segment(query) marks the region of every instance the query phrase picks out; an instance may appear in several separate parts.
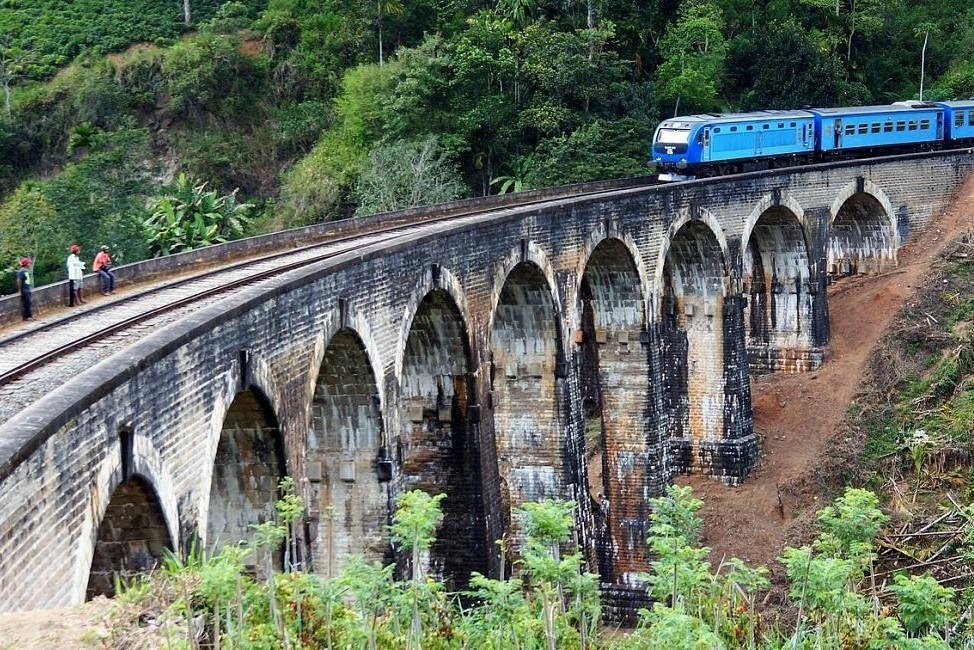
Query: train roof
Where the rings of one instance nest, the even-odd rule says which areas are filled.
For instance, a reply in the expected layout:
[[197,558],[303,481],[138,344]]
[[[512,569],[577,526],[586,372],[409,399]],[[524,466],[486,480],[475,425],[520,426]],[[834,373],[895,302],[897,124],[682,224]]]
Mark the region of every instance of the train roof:
[[810,112],[818,115],[832,117],[850,115],[901,113],[910,112],[920,109],[938,109],[942,107],[932,103],[910,102],[903,102],[894,104],[850,107],[818,108],[809,109]]
[[974,108],[974,99],[968,99],[966,100],[956,100],[937,102],[938,105],[949,108]]

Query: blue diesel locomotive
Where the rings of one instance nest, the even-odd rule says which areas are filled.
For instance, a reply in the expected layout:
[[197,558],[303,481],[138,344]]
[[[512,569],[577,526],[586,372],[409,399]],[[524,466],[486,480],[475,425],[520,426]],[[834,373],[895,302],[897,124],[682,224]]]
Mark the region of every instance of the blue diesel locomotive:
[[974,142],[974,100],[933,103],[901,102],[892,105],[800,110],[769,110],[746,113],[692,115],[664,120],[656,130],[651,149],[652,160],[660,174],[660,180],[679,180],[790,166],[812,162],[957,146],[968,146]]

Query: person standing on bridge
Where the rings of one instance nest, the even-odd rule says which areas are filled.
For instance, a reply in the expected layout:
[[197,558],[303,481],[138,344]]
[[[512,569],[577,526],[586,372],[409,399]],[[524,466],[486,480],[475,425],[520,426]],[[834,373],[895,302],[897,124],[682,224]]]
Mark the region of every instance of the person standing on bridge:
[[69,283],[69,306],[73,306],[85,303],[82,296],[82,291],[84,264],[79,258],[80,249],[79,245],[75,244],[70,247],[70,254],[67,259],[66,263]]
[[22,305],[22,315],[24,321],[34,320],[32,305],[32,278],[30,270],[31,260],[27,257],[20,259],[20,267],[16,274],[17,286],[20,294]]
[[92,270],[98,274],[101,280],[103,296],[114,292],[115,277],[111,270],[112,262],[111,258],[108,252],[110,247],[103,245],[94,260]]

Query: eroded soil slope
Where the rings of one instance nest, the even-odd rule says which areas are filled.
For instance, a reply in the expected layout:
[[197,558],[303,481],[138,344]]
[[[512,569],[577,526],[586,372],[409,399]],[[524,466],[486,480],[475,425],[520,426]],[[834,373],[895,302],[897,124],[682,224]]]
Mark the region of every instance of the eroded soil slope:
[[758,468],[741,487],[727,487],[700,476],[680,477],[677,482],[691,485],[705,504],[701,513],[706,523],[703,542],[712,548],[715,562],[724,556],[736,556],[756,564],[768,564],[777,556],[790,537],[801,537],[801,522],[831,495],[821,493],[837,486],[829,482],[843,479],[836,464],[853,453],[859,442],[842,435],[848,407],[859,391],[861,378],[871,352],[909,298],[924,287],[924,278],[931,266],[949,243],[974,229],[974,175],[962,187],[945,215],[900,250],[898,269],[880,275],[847,278],[832,285],[829,292],[831,339],[823,367],[815,373],[762,376],[752,381],[755,428],[763,437],[763,458]]

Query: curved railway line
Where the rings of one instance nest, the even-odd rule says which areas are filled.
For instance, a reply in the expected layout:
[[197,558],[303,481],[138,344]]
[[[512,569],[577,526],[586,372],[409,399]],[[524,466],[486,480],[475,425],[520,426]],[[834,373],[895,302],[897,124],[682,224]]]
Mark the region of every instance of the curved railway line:
[[620,187],[592,189],[585,185],[568,188],[563,193],[533,197],[503,205],[460,207],[445,213],[387,227],[380,225],[362,232],[338,236],[312,244],[264,255],[140,290],[118,299],[97,304],[84,311],[74,311],[26,330],[0,338],[0,424],[37,399],[87,368],[158,328],[185,317],[222,296],[292,271],[380,242],[390,243],[438,224],[482,217],[495,212],[499,214],[566,198],[585,198],[657,183],[653,178],[645,178]]

